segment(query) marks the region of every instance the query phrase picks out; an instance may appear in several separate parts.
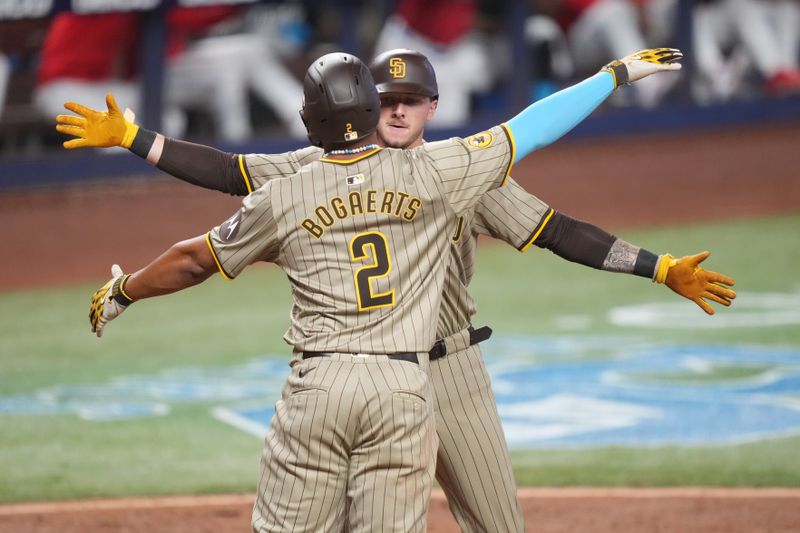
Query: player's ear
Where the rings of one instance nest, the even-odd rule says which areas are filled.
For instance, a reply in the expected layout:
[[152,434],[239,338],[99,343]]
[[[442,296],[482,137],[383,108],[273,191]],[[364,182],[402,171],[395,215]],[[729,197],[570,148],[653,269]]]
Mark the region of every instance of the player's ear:
[[430,104],[426,119],[426,121],[430,121],[433,117],[437,108],[438,104],[438,98],[437,98],[430,100]]

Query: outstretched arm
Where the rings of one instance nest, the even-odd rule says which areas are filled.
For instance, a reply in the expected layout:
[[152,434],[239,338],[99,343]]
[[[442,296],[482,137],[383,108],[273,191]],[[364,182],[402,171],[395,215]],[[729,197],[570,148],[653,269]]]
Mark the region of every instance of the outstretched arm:
[[582,121],[611,95],[615,89],[622,85],[631,83],[656,72],[681,69],[678,62],[683,56],[679,49],[661,48],[641,51],[611,62],[597,74],[573,86],[558,92],[531,105],[505,124],[515,139],[516,148],[514,163],[536,150],[555,142]]
[[725,287],[735,284],[731,278],[701,268],[698,264],[708,257],[708,253],[676,260],[667,254],[660,256],[618,238],[593,224],[575,219],[555,210],[535,196],[528,193],[510,178],[505,187],[489,192],[477,204],[472,232],[498,238],[523,252],[533,245],[550,250],[564,259],[601,270],[638,275],[666,285],[679,294],[693,301],[710,315],[714,312],[706,300],[729,306],[736,293]]
[[128,110],[122,114],[110,92],[106,97],[107,111],[98,111],[74,102],[66,102],[64,107],[77,115],[58,115],[56,130],[74,137],[62,144],[67,149],[86,147],[110,147],[119,146],[127,149],[169,174],[194,185],[240,196],[247,195],[270,179],[288,176],[295,173],[304,165],[320,156],[321,150],[311,148],[280,154],[251,154],[247,156],[223,151],[207,146],[170,138],[140,127],[134,123],[133,113]]
[[554,211],[540,234],[533,242],[536,246],[549,249],[558,255],[568,260],[606,271],[627,273],[650,278],[656,283],[665,284],[676,293],[694,302],[709,315],[716,313],[708,300],[729,307],[737,294],[730,288],[735,282],[731,277],[704,269],[698,265],[711,255],[708,251],[676,259],[669,254],[657,255],[645,249],[622,240],[589,223],[575,219]]
[[147,266],[133,274],[125,274],[118,265],[112,265],[112,278],[93,295],[89,315],[92,331],[100,338],[106,324],[121,314],[129,305],[138,300],[176,292],[201,283],[217,271],[216,263],[203,235],[195,238],[177,243]]
[[275,181],[268,183],[243,199],[242,206],[235,214],[203,236],[197,237],[177,243],[144,268],[130,275],[125,275],[117,264],[112,267],[112,278],[93,295],[89,315],[92,331],[100,337],[106,324],[121,314],[130,304],[140,299],[173,293],[201,283],[217,271],[230,280],[254,261],[274,261],[279,254],[280,243],[277,237],[277,223],[272,213],[271,188]]

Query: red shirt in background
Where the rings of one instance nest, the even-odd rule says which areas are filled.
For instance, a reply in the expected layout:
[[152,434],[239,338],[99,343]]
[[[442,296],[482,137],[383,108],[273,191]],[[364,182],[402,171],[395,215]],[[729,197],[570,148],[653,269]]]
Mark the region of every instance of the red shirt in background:
[[471,30],[477,8],[475,0],[401,0],[398,4],[396,12],[414,30],[437,44],[448,45],[453,43]]
[[61,13],[53,20],[42,48],[38,74],[38,83],[42,84],[55,79],[71,78],[90,81],[114,78],[121,79],[129,79],[134,75],[136,62],[135,45],[138,32],[138,15],[126,13],[122,14],[78,15],[70,13]]
[[[52,80],[68,78],[89,81],[112,79],[130,80],[136,75],[138,64],[138,43],[140,31],[141,15],[134,13],[120,13],[89,15],[78,15],[71,13],[61,13],[55,17],[49,29],[41,52],[37,83],[42,84]],[[177,7],[170,10],[167,15],[167,58],[180,54],[192,39],[203,36],[210,27],[236,13],[239,8],[228,6],[189,8]]]

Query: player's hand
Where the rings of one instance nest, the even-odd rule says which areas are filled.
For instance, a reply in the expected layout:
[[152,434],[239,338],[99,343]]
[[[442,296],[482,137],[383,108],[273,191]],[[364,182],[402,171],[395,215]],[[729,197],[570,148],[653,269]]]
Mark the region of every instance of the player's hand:
[[[663,282],[676,293],[694,302],[708,314],[712,316],[715,312],[708,300],[726,306],[730,306],[737,293],[729,288],[735,284],[734,280],[727,276],[702,268],[699,264],[711,255],[706,251],[701,253],[676,259],[669,255],[662,256],[657,271],[657,282]],[[663,281],[659,281],[659,277],[663,277]]]
[[125,275],[119,265],[114,264],[111,269],[112,274],[112,278],[92,295],[89,317],[92,332],[101,337],[106,324],[121,314],[134,300],[127,296],[124,291],[124,283],[130,275]]
[[611,72],[615,77],[616,87],[636,81],[655,73],[665,71],[679,71],[682,65],[678,62],[684,57],[680,50],[672,48],[657,48],[642,50],[611,62],[600,70]]
[[66,102],[63,107],[79,115],[57,115],[56,120],[56,131],[76,137],[63,143],[64,148],[71,149],[83,147],[106,147],[121,146],[125,148],[130,148],[139,127],[133,123],[133,114],[128,108],[124,114],[119,109],[112,94],[108,93],[106,97],[107,111],[98,111],[74,102]]

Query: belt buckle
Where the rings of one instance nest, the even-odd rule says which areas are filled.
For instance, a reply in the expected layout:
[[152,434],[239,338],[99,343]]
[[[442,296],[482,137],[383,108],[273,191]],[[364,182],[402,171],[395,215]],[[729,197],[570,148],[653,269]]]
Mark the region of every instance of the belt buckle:
[[352,359],[367,359],[370,355],[371,354],[352,353],[350,354]]

